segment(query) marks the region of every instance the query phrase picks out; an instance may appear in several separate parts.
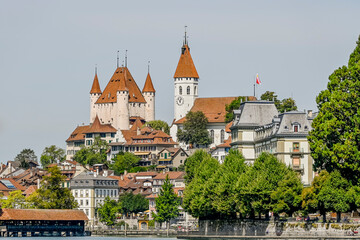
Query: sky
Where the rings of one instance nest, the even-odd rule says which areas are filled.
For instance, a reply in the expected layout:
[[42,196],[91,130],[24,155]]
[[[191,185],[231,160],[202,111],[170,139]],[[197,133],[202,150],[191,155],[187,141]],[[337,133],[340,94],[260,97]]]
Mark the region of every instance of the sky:
[[0,0],[0,162],[11,161],[24,148],[33,149],[39,158],[45,147],[53,145],[66,149],[65,141],[78,125],[89,124],[89,96],[96,64],[101,90],[105,87],[116,69],[116,52],[120,52],[121,63],[128,49],[128,67],[138,85],[142,89],[147,75],[148,61],[150,61],[150,72],[156,92],[156,118],[171,123],[173,116],[173,76],[180,56],[185,24],[189,36],[188,40],[194,62],[200,76],[199,85],[199,97],[217,97],[253,95],[254,76],[258,73],[262,83],[257,89],[257,97],[267,90],[276,92],[280,98],[294,97],[299,110],[316,110],[316,96],[326,87],[329,75],[336,69],[346,64],[360,33],[360,1],[352,0],[285,1],[252,0],[247,1],[233,0],[211,1],[207,0],[157,1],[91,1],[50,0],[38,1],[10,1]]

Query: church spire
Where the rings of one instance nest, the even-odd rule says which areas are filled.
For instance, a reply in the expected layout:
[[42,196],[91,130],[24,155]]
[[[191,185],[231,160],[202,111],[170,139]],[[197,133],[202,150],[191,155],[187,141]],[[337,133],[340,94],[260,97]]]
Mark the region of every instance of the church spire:
[[199,76],[196,69],[190,53],[190,49],[188,46],[187,36],[187,32],[186,30],[187,26],[185,26],[185,30],[184,43],[182,47],[181,52],[180,58],[174,76],[174,78],[199,78]]
[[97,94],[97,93],[101,94],[102,92],[100,88],[100,87],[97,74],[97,65],[95,68],[95,75],[92,86],[90,93],[91,94]]

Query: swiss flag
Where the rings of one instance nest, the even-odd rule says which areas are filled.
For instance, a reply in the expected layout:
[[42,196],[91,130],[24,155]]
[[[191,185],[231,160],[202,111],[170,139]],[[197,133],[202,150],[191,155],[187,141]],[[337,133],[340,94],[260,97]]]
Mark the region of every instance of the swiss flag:
[[256,74],[256,82],[259,86],[261,83],[261,82],[259,78],[258,74]]

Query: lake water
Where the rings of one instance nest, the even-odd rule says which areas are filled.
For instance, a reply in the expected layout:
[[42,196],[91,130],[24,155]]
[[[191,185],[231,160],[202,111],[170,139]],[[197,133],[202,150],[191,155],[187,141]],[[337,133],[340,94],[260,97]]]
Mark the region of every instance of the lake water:
[[89,236],[87,237],[29,237],[13,238],[15,237],[9,238],[0,238],[3,239],[10,239],[15,240],[13,239],[30,240],[47,240],[45,239],[52,240],[64,240],[64,239],[68,240],[72,239],[77,240],[83,240],[87,239],[92,240],[117,240],[115,239],[124,240],[140,240],[144,239],[153,240],[177,240],[177,238],[170,238],[162,237],[164,238],[154,237],[150,237],[145,236],[141,237],[125,237],[117,236],[101,237],[93,236],[95,237]]

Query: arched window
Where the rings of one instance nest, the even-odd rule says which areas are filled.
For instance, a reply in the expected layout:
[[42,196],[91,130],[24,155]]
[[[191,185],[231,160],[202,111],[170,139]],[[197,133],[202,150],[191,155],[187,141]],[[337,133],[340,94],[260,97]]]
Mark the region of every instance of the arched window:
[[225,142],[224,141],[224,136],[225,138],[224,134],[224,130],[222,128],[221,133],[221,143]]
[[188,86],[187,89],[187,95],[190,95],[190,86]]
[[194,95],[198,94],[196,92],[197,89],[195,85],[194,88]]
[[210,133],[211,143],[214,143],[214,130],[211,130]]
[[182,95],[182,87],[180,85],[179,90],[179,95]]

